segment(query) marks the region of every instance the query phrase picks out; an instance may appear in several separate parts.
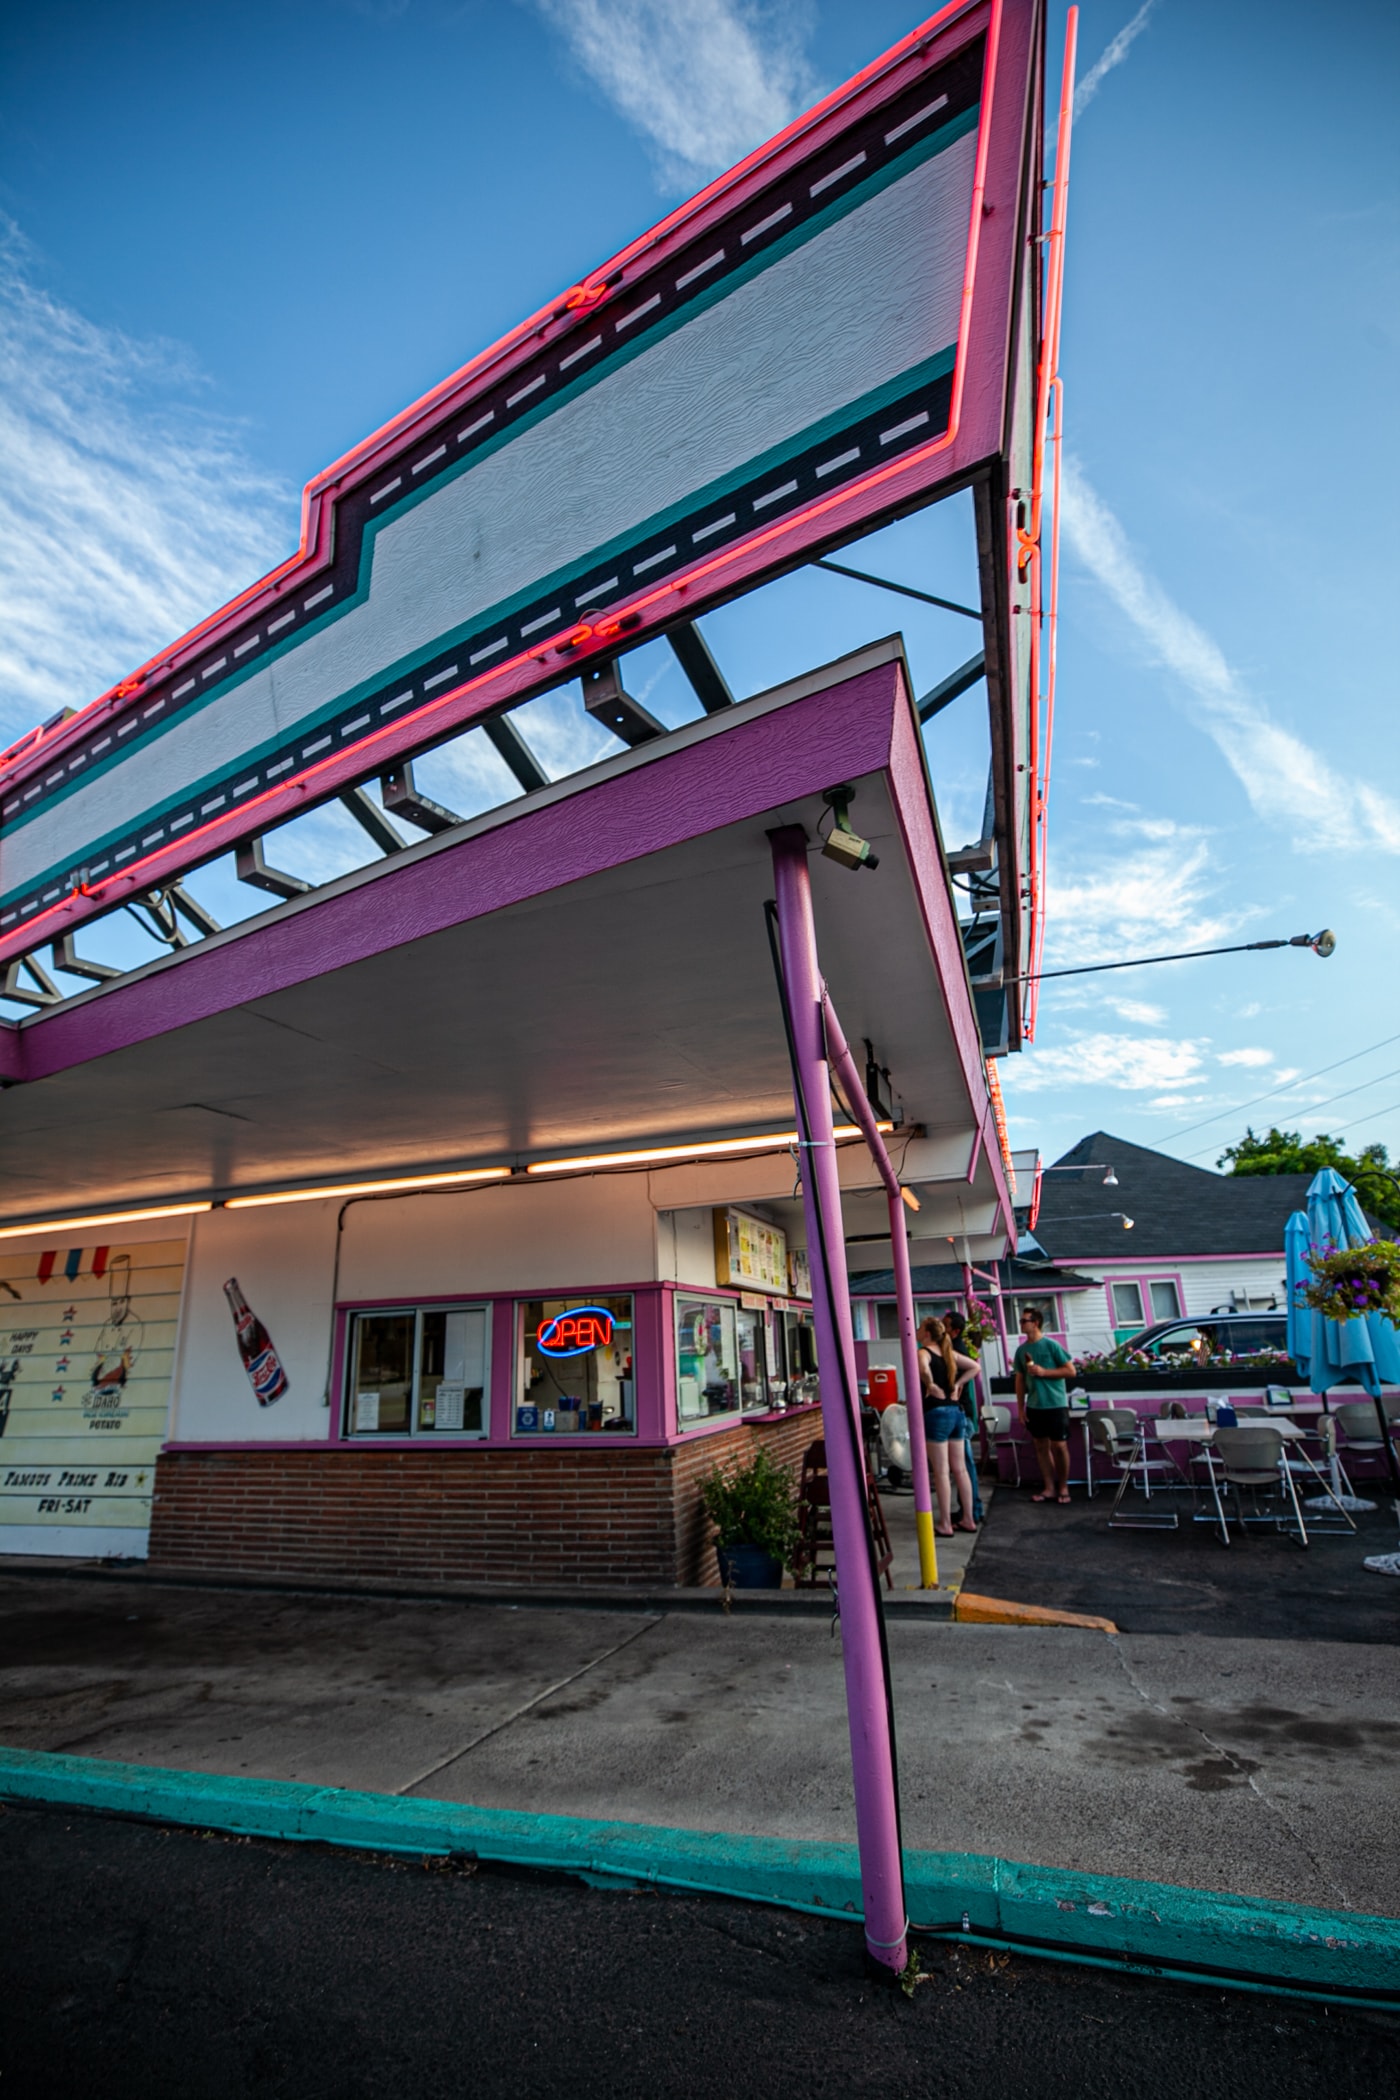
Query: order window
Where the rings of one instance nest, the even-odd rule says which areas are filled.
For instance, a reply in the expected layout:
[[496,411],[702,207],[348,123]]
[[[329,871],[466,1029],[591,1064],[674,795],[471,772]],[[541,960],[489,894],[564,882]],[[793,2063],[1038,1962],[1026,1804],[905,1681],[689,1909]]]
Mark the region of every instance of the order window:
[[534,1299],[518,1304],[519,1366],[513,1428],[517,1435],[570,1435],[594,1432],[629,1433],[635,1431],[634,1320],[632,1296],[623,1294],[576,1299]]
[[732,1301],[712,1298],[677,1296],[675,1303],[677,1366],[677,1413],[681,1428],[725,1414],[737,1412],[742,1405],[742,1385],[736,1326],[736,1309]]
[[489,1306],[416,1307],[354,1314],[351,1325],[345,1434],[352,1436],[482,1435],[486,1429],[489,1341]]

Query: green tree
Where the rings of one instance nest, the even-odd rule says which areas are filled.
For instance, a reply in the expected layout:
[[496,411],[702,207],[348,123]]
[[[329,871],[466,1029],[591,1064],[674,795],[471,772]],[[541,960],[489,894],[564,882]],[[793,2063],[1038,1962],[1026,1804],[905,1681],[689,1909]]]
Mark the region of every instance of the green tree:
[[1391,1167],[1386,1146],[1372,1142],[1356,1154],[1347,1153],[1343,1139],[1322,1132],[1305,1141],[1298,1131],[1290,1132],[1273,1127],[1261,1136],[1248,1127],[1242,1141],[1225,1149],[1216,1164],[1238,1175],[1310,1174],[1330,1166],[1352,1181],[1367,1213],[1394,1231],[1400,1228],[1400,1178]]

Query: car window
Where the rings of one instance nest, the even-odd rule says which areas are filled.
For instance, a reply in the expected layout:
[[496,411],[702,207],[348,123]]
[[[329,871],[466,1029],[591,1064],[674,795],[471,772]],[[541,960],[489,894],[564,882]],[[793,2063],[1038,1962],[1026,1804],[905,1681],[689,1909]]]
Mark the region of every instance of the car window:
[[1234,1355],[1245,1355],[1268,1349],[1282,1349],[1286,1347],[1286,1315],[1228,1322],[1220,1337],[1221,1346]]
[[1148,1345],[1152,1352],[1170,1354],[1183,1353],[1189,1350],[1196,1341],[1201,1331],[1196,1325],[1184,1324],[1167,1330]]

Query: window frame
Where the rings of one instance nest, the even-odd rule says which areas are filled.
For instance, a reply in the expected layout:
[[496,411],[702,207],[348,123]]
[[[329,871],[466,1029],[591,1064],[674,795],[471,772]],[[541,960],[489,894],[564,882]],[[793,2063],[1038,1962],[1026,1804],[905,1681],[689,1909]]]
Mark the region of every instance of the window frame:
[[[433,1299],[421,1301],[379,1303],[346,1308],[343,1351],[342,1400],[339,1441],[372,1447],[395,1442],[437,1444],[486,1441],[491,1435],[492,1367],[494,1303],[488,1299]],[[449,1315],[480,1312],[484,1323],[480,1428],[444,1430],[420,1424],[423,1334],[424,1317],[439,1312]],[[358,1326],[361,1321],[410,1317],[414,1320],[412,1352],[413,1373],[409,1401],[408,1427],[391,1430],[362,1430],[355,1427],[357,1343]]]
[[[640,1434],[637,1350],[638,1330],[638,1290],[632,1288],[574,1292],[540,1291],[510,1297],[513,1355],[505,1442],[568,1444],[600,1437],[608,1441],[637,1440]],[[572,1300],[576,1310],[625,1299],[629,1305],[631,1373],[630,1418],[623,1416],[623,1428],[589,1430],[583,1421],[574,1429],[520,1428],[518,1415],[522,1407],[543,1404],[530,1401],[527,1376],[529,1308],[560,1302],[567,1307]]]
[[[738,1345],[738,1315],[740,1307],[737,1297],[719,1288],[707,1290],[702,1286],[678,1286],[672,1293],[671,1320],[671,1349],[675,1389],[674,1416],[676,1434],[686,1436],[719,1425],[740,1423],[746,1418],[742,1400],[742,1379]],[[680,1336],[683,1307],[698,1306],[722,1306],[730,1315],[736,1376],[739,1387],[738,1402],[734,1407],[690,1416],[683,1415],[681,1409]],[[767,1352],[769,1339],[766,1323],[770,1309],[765,1309],[764,1347]],[[765,1363],[765,1387],[772,1382]],[[767,1406],[749,1413],[772,1411]]]

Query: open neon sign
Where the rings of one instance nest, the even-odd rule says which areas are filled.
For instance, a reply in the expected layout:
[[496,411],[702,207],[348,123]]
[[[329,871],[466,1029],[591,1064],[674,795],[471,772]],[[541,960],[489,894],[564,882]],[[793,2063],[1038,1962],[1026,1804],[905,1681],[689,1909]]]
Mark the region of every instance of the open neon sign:
[[584,1306],[561,1313],[541,1323],[535,1338],[535,1345],[540,1354],[551,1357],[571,1357],[610,1345],[613,1337],[613,1317],[607,1310],[595,1306]]

